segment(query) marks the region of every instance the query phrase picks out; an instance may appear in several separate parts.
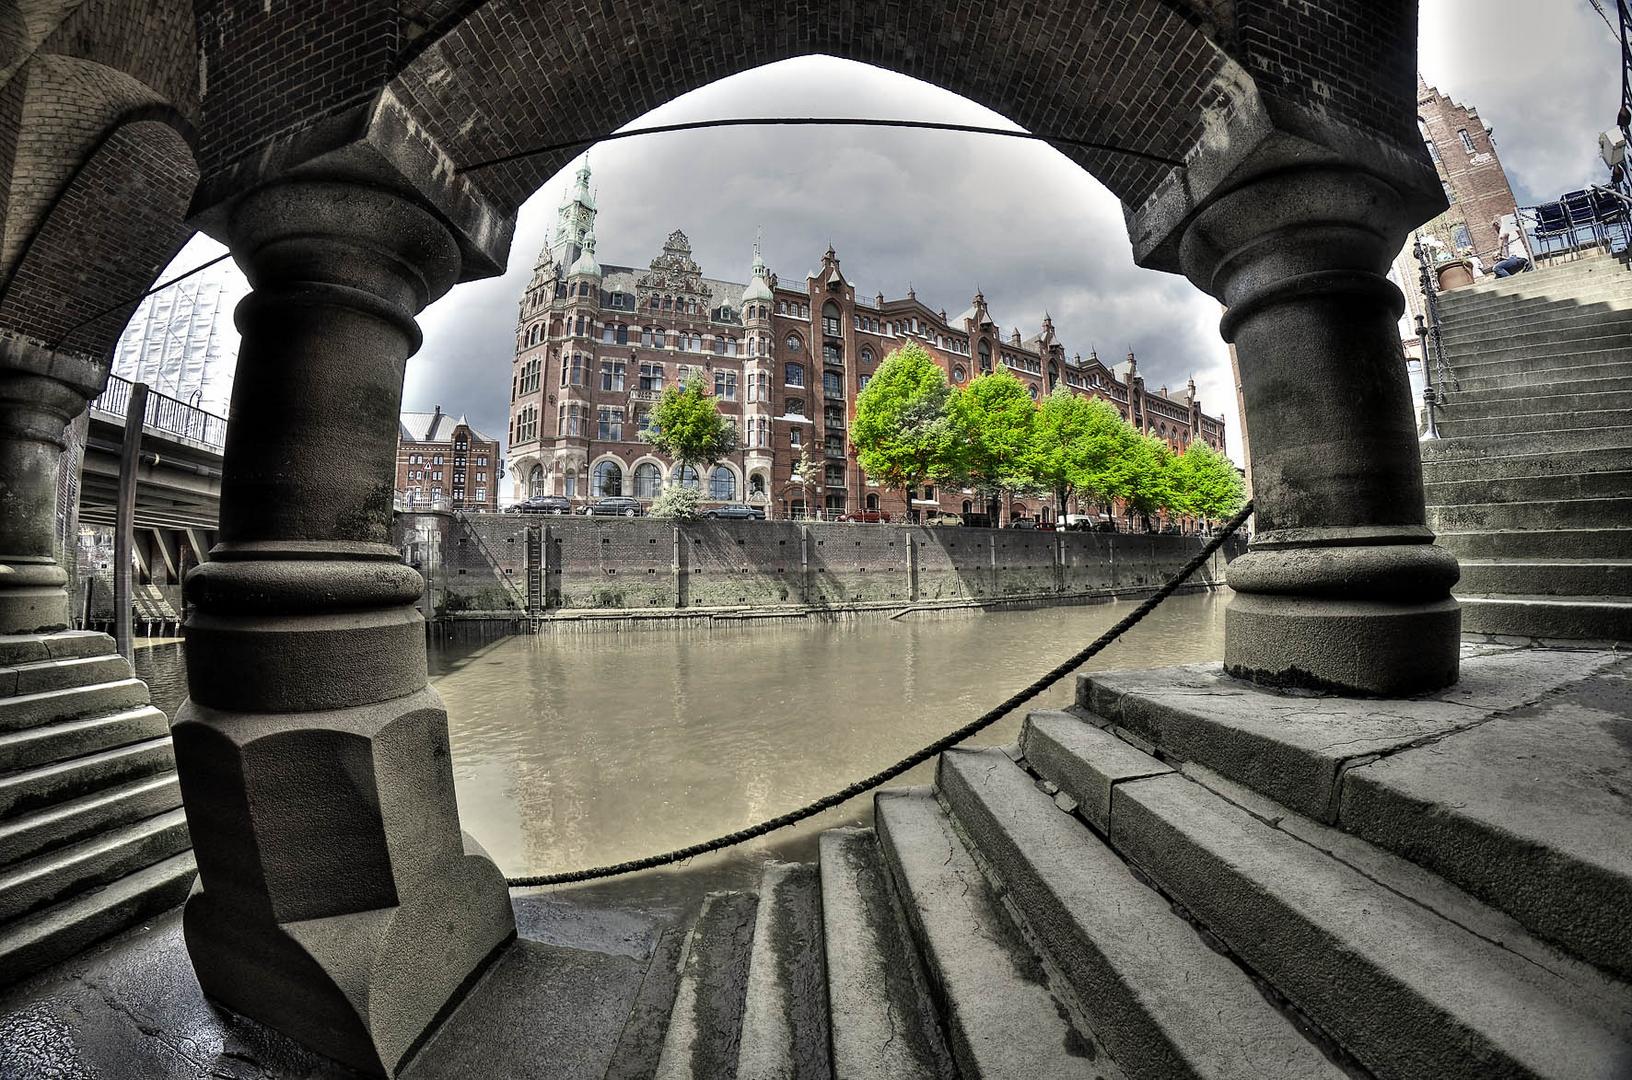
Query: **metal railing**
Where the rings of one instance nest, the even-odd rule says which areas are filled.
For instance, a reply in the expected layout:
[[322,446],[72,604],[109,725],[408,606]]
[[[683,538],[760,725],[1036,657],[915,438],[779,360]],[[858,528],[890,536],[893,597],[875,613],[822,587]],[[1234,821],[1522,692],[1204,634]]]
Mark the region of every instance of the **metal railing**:
[[[227,419],[170,396],[149,390],[143,420],[144,427],[199,443],[218,451],[224,449],[227,425]],[[110,375],[105,390],[92,403],[91,408],[122,418],[127,414],[133,382],[117,375]]]
[[1414,244],[1414,253],[1419,265],[1419,283],[1424,302],[1426,315],[1417,315],[1417,334],[1423,354],[1422,370],[1424,381],[1421,398],[1426,415],[1425,438],[1438,439],[1436,410],[1441,406],[1440,395],[1444,386],[1458,387],[1458,383],[1448,364],[1445,355],[1436,276],[1427,249],[1419,235]]

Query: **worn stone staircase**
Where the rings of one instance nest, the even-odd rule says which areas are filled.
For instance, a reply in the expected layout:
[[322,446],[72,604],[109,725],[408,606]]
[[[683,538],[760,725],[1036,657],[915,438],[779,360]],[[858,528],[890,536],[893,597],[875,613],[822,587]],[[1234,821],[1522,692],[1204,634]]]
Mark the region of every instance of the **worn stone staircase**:
[[165,714],[151,705],[148,691],[105,633],[69,632],[49,635],[0,636],[0,984],[9,983],[75,953],[149,915],[179,905],[192,885],[194,869]]
[[1632,1068],[1632,801],[1632,740],[1627,740],[1632,661],[1608,651],[1466,647],[1462,683],[1438,694],[1386,706],[1238,685],[1213,665],[1083,677],[1073,710],[1031,713],[1017,746],[945,753],[933,787],[880,792],[874,829],[835,830],[821,837],[819,866],[772,866],[758,891],[710,896],[680,951],[678,988],[655,1074],[661,1080],[936,1078],[1302,1080],[1325,1077],[1487,1080],[1500,1077],[1627,1078]]
[[1620,260],[1602,255],[1472,286],[1441,295],[1442,335],[1453,381],[1437,387],[1446,403],[1439,413],[1441,440],[1424,443],[1424,474],[1430,524],[1462,563],[1463,628],[1466,632],[1534,638],[1632,641],[1632,308],[1632,274]]

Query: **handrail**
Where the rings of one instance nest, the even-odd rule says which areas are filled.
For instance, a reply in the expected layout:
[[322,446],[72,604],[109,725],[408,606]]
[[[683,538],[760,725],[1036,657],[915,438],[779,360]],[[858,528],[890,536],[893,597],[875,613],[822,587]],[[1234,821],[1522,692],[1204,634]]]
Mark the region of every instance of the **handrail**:
[[1424,357],[1424,375],[1427,384],[1423,398],[1428,408],[1431,437],[1437,437],[1435,430],[1434,409],[1439,403],[1433,376],[1437,373],[1442,385],[1448,383],[1454,389],[1460,389],[1459,381],[1449,367],[1444,350],[1437,284],[1427,251],[1419,233],[1414,244],[1414,253],[1419,265],[1419,285],[1425,301],[1426,320],[1419,318],[1419,339],[1423,341]]
[[[224,449],[228,419],[164,394],[149,389],[142,426],[200,443],[218,451]],[[110,375],[105,389],[91,404],[91,408],[123,418],[127,415],[133,382],[117,375]]]

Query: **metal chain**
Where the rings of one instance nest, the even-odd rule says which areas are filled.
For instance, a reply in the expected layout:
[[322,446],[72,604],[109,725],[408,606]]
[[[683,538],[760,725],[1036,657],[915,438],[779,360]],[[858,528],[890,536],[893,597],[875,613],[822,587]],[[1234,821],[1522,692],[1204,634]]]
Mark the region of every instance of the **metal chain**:
[[973,721],[957,729],[894,764],[797,809],[716,838],[663,853],[595,868],[505,879],[511,888],[524,888],[589,881],[664,866],[740,844],[807,819],[884,784],[985,729],[1086,662],[1143,619],[1194,574],[1250,516],[1254,507],[1251,500],[1178,572],[1136,608],[1092,642]]

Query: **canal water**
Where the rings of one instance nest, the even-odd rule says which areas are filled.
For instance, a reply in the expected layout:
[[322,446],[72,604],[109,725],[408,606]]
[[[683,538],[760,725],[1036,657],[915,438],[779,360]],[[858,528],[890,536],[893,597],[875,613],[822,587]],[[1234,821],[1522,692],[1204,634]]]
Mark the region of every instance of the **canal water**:
[[[430,679],[447,706],[461,821],[508,875],[548,873],[621,861],[698,842],[784,812],[883,768],[989,708],[1101,633],[1130,610],[1133,602],[926,618],[751,622],[726,626],[507,637],[479,644],[433,646]],[[871,797],[863,796],[793,828],[735,850],[581,892],[673,901],[673,891],[751,886],[766,860],[812,860],[822,829],[871,821]],[[1094,670],[1200,662],[1222,658],[1225,593],[1175,596],[1087,666]],[[180,643],[140,648],[136,668],[152,685],[156,703],[173,714],[186,690]],[[1017,739],[1023,708],[970,742],[989,746]],[[1027,707],[1063,707],[1072,701],[1075,679],[1068,677]],[[893,783],[930,783],[932,762]]]

